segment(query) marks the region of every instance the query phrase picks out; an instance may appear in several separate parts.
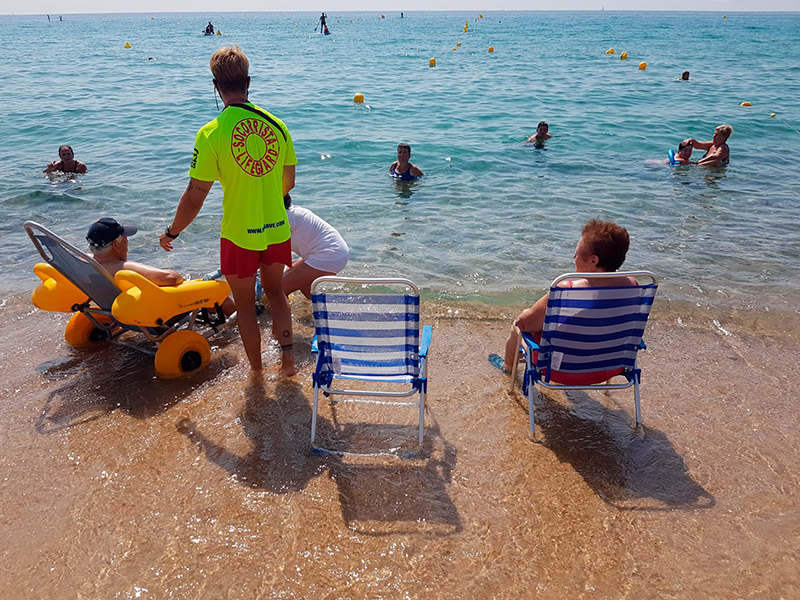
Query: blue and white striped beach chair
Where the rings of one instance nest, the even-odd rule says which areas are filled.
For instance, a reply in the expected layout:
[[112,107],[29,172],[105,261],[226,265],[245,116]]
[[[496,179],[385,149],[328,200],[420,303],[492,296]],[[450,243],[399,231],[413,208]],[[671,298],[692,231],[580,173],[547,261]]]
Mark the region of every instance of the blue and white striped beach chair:
[[[608,277],[608,273],[572,273],[563,275],[551,282],[541,340],[538,344],[533,336],[523,332],[521,348],[526,366],[523,382],[523,393],[528,395],[530,432],[534,434],[533,388],[537,385],[553,389],[620,389],[633,386],[637,426],[641,424],[640,392],[641,372],[637,365],[637,352],[646,347],[642,339],[645,327],[657,289],[657,280],[653,273],[644,271],[614,273],[615,277],[632,277],[638,282],[638,286],[570,288],[557,286],[560,281]],[[611,377],[623,376],[628,381],[620,383],[610,383]]]
[[[311,289],[315,334],[311,350],[318,355],[313,380],[314,385],[311,442],[315,442],[319,393],[370,397],[359,401],[390,403],[379,398],[408,397],[419,393],[418,401],[402,402],[390,402],[394,404],[418,405],[419,413],[418,442],[423,441],[424,405],[427,388],[426,365],[427,354],[432,334],[431,326],[424,326],[420,336],[419,291],[414,283],[406,279],[361,279],[327,276],[314,280]],[[334,389],[333,384],[336,379],[365,381],[371,384],[402,384],[402,390],[369,389],[363,390]]]

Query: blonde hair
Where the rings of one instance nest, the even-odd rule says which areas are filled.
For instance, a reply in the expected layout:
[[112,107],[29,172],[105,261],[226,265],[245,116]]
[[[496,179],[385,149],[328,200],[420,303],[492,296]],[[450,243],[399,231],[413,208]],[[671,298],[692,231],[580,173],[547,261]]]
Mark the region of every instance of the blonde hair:
[[725,135],[725,139],[727,140],[733,132],[733,129],[731,125],[727,124],[723,124],[715,128],[715,131],[718,131]]
[[249,61],[247,57],[237,44],[217,50],[211,57],[209,67],[220,89],[225,92],[243,92],[247,90],[247,83],[249,71]]

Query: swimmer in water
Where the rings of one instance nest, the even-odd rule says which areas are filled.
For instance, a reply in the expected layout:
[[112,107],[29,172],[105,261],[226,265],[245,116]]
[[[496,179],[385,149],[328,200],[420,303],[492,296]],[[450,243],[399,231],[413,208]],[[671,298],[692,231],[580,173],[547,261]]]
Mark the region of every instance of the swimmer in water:
[[59,147],[59,154],[60,160],[49,163],[43,172],[48,173],[60,172],[65,173],[77,173],[81,174],[87,172],[87,168],[85,164],[74,159],[74,153],[72,148],[68,145],[63,145]]
[[545,141],[553,136],[549,132],[549,126],[547,122],[541,121],[537,127],[536,133],[529,137],[526,141],[526,143],[532,143],[538,148],[542,148]]
[[686,81],[690,80],[690,73],[687,69],[686,71],[684,71],[679,79],[676,80],[680,81]]
[[681,141],[678,147],[678,152],[674,156],[675,161],[679,164],[684,165],[690,164],[690,160],[693,149],[693,143],[691,139],[688,139]]
[[706,154],[697,162],[698,165],[711,166],[725,166],[729,164],[730,158],[730,150],[727,144],[727,140],[733,132],[733,128],[728,124],[724,124],[715,128],[712,141],[706,142],[700,142],[691,137],[688,141],[692,142],[693,147],[702,150],[706,150]]
[[410,145],[405,143],[399,143],[397,149],[397,160],[390,165],[389,172],[391,176],[398,180],[409,181],[416,180],[425,174],[417,167],[409,162],[411,153]]

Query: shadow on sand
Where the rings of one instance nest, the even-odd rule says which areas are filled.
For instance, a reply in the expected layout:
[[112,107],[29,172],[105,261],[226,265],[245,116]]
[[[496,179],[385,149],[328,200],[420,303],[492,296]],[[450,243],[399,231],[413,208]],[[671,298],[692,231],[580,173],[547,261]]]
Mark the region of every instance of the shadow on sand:
[[70,356],[52,360],[38,366],[37,371],[46,379],[67,381],[49,393],[34,428],[39,434],[49,434],[98,419],[118,409],[138,419],[146,419],[162,413],[189,395],[195,389],[236,364],[236,358],[226,353],[215,353],[208,367],[190,378],[169,380],[156,378],[151,355],[121,344],[115,344],[95,351],[77,350]]
[[[372,535],[406,532],[419,532],[434,535],[448,535],[461,530],[460,518],[445,489],[456,461],[455,449],[442,444],[438,426],[427,428],[425,446],[412,460],[386,456],[313,452],[310,443],[311,406],[300,385],[288,380],[281,380],[271,395],[262,381],[250,382],[245,391],[245,406],[241,419],[245,435],[250,439],[252,450],[244,456],[237,455],[200,432],[195,424],[185,418],[176,427],[203,451],[207,459],[227,471],[244,485],[280,494],[296,492],[305,488],[311,480],[327,469],[332,480],[337,484],[343,520],[348,528]],[[335,429],[327,419],[319,418],[317,433],[323,440],[341,436],[341,432],[363,432],[373,425],[355,424]],[[404,434],[415,433],[415,428],[403,427]],[[380,432],[390,431],[394,426],[380,426]]]
[[[637,430],[627,411],[603,404],[582,391],[570,391],[567,395],[568,405],[540,393],[536,407],[537,438],[563,462],[570,463],[592,489],[607,503],[623,510],[638,510],[651,511],[685,509],[707,509],[715,506],[715,498],[691,477],[683,460],[663,432],[645,425]],[[527,411],[527,400],[520,395],[515,395],[518,403]]]

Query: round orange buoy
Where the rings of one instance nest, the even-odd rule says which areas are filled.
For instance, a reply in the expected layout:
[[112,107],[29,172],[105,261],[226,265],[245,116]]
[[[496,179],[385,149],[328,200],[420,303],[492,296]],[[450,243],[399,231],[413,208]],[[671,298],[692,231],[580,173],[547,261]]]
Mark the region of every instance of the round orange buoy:
[[615,53],[615,52],[614,48],[609,48],[605,53],[605,54],[610,55]]
[[626,52],[622,52],[620,55],[620,59],[623,60],[627,60],[628,56],[628,53]]
[[436,59],[434,58],[430,58],[429,63],[429,67],[435,67],[436,65]]
[[458,48],[459,47],[461,46],[461,42],[459,42],[456,44]]
[[646,70],[647,66],[647,63],[643,61],[644,62],[639,63],[639,70]]
[[353,99],[354,103],[363,103],[364,101],[364,97],[363,93],[356,93]]
[[494,51],[494,47],[489,45],[488,50],[489,53],[493,53]]
[[741,103],[740,106],[745,107],[751,107],[752,105],[749,101],[745,101]]

